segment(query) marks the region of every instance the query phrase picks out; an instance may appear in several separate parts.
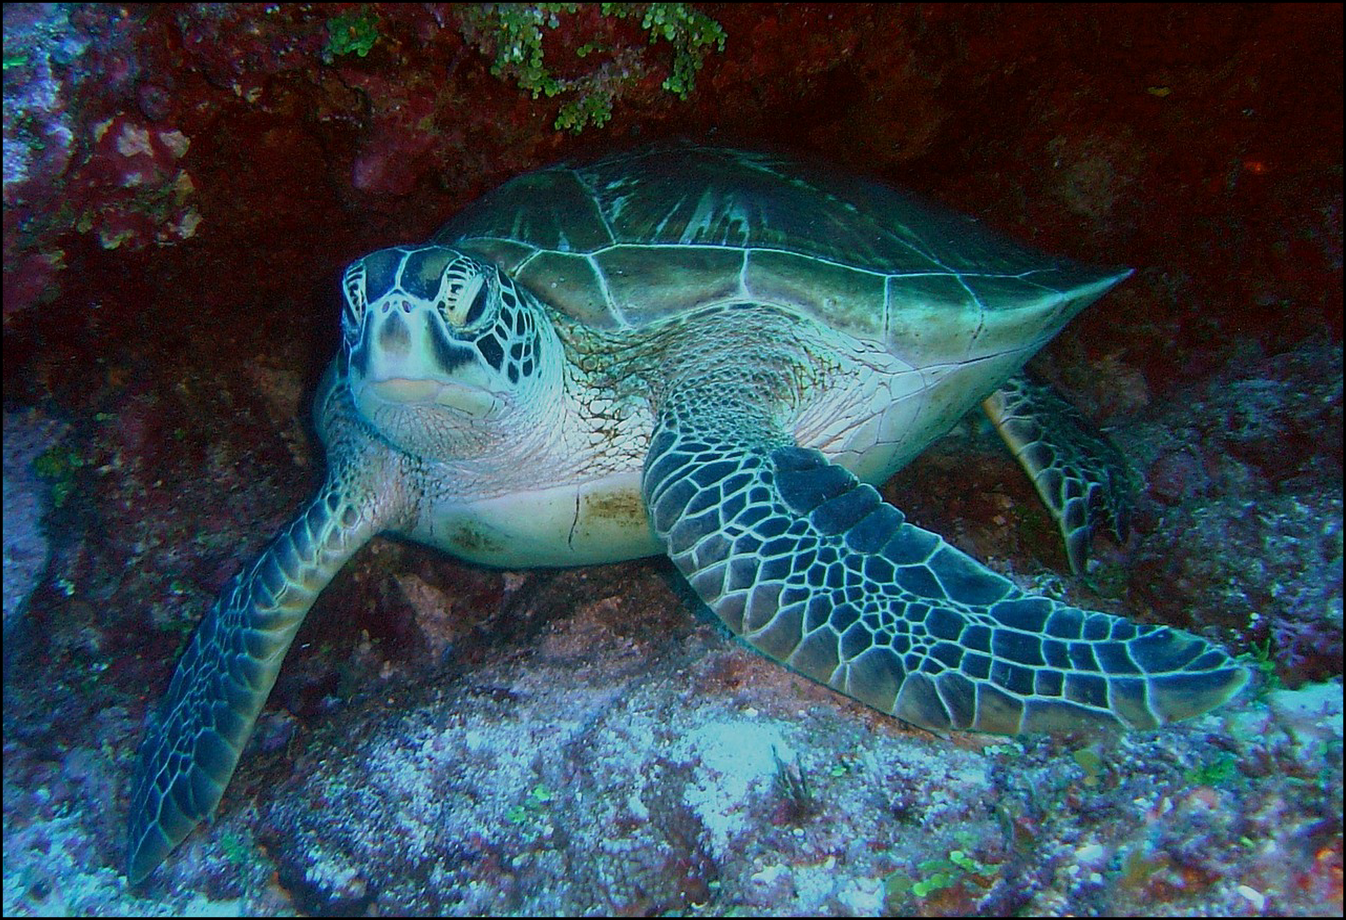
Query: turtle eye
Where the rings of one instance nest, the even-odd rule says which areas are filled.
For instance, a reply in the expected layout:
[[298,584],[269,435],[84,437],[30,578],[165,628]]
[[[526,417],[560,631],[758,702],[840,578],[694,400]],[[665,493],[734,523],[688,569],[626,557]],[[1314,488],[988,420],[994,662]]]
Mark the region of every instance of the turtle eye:
[[444,303],[443,312],[446,320],[455,328],[462,329],[471,327],[477,323],[485,313],[489,302],[491,291],[490,283],[485,275],[478,275],[467,280],[456,290],[451,285]]
[[342,322],[343,332],[349,337],[353,337],[357,332],[363,320],[367,306],[364,260],[358,260],[347,268],[342,281],[343,301]]
[[464,317],[464,326],[473,326],[483,314],[486,307],[488,295],[488,285],[484,283],[479,287]]

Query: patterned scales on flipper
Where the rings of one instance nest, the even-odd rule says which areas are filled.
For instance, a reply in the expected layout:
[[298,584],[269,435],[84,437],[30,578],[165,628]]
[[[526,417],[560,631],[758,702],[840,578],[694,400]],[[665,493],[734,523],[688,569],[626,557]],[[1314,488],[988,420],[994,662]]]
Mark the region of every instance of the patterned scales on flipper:
[[[337,458],[320,493],[277,535],[257,559],[227,584],[184,650],[165,696],[149,723],[138,753],[139,766],[130,797],[127,877],[135,884],[148,875],[193,827],[215,811],[301,623],[321,590],[360,547],[380,530],[395,523],[397,488],[374,489],[371,484],[395,482],[392,470],[335,431],[329,445]],[[340,398],[347,392],[339,385],[320,401],[319,415],[350,416]]]
[[647,462],[644,490],[655,530],[667,543],[670,556],[704,601],[735,631],[759,650],[871,706],[923,727],[1010,733],[1085,728],[1107,722],[1144,730],[1203,712],[1227,700],[1244,685],[1248,673],[1222,650],[1196,637],[1168,627],[1146,626],[1027,594],[930,533],[910,524],[872,488],[813,450],[798,448],[750,405],[725,404],[720,393],[683,393],[663,408]]
[[1011,378],[983,402],[983,407],[1009,449],[1029,475],[1039,495],[1059,527],[1072,571],[1084,573],[1092,536],[1101,518],[1121,543],[1127,536],[1130,498],[1134,487],[1125,458],[1081,413],[1050,386],[1020,374]]

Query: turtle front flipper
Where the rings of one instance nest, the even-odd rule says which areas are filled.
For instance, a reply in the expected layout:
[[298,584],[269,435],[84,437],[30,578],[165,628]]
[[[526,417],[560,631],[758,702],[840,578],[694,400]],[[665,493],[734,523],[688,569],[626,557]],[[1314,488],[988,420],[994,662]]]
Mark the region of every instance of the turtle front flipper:
[[911,525],[873,489],[813,450],[799,448],[747,393],[728,399],[721,387],[677,391],[663,401],[645,467],[643,489],[654,530],[698,594],[734,631],[760,650],[824,684],[904,720],[931,729],[967,729],[1003,733],[1068,729],[1100,723],[1145,729],[1198,714],[1229,700],[1244,684],[1248,674],[1226,652],[1202,639],[1167,627],[1143,625],[1027,594],[931,533]]
[[298,628],[316,598],[337,571],[375,533],[386,525],[371,499],[355,500],[360,491],[333,478],[295,520],[285,527],[257,559],[226,585],[195,633],[177,665],[166,696],[147,726],[131,796],[128,826],[128,876],[133,885],[146,877],[189,832],[215,809],[229,781]]
[[1071,569],[1078,574],[1084,572],[1092,535],[1100,518],[1107,522],[1119,542],[1126,538],[1132,486],[1128,465],[1117,447],[1052,387],[1019,373],[985,400],[982,406],[1011,452],[1024,468],[1061,531]]

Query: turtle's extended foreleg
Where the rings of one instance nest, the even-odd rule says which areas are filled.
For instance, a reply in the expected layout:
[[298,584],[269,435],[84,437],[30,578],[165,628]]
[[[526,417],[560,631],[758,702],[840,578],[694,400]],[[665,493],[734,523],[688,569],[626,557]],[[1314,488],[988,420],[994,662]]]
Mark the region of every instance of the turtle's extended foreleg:
[[1083,574],[1091,540],[1099,519],[1106,521],[1120,542],[1126,538],[1130,505],[1134,486],[1127,461],[1114,444],[1051,386],[1018,374],[983,401],[983,407],[1009,449],[1033,481],[1036,490],[1059,526],[1072,570]]
[[379,507],[366,490],[334,476],[300,515],[284,528],[256,560],[228,583],[196,631],[178,663],[168,691],[156,715],[150,719],[142,745],[131,797],[128,825],[128,876],[134,884],[148,875],[189,832],[215,809],[230,779],[299,626],[318,595],[341,566],[388,521],[388,509]]
[[1108,724],[1145,729],[1206,711],[1231,697],[1246,682],[1246,672],[1221,649],[1200,638],[1170,628],[1143,625],[1027,594],[932,534],[905,522],[902,514],[819,452],[797,447],[747,393],[725,395],[726,388],[684,386],[663,400],[645,469],[643,488],[654,529],[701,598],[735,631],[760,650],[869,705],[923,727],[1012,733]]

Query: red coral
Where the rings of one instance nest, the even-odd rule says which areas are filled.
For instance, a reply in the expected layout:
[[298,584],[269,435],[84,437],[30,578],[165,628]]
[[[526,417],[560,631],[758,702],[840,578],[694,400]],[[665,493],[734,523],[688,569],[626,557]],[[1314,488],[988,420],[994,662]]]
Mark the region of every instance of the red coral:
[[77,211],[76,230],[95,233],[104,249],[123,247],[138,249],[155,242],[176,241],[194,236],[200,217],[193,204],[194,182],[178,162],[187,152],[191,141],[177,129],[151,126],[133,115],[121,114],[91,127],[92,153],[67,181],[66,198]]

